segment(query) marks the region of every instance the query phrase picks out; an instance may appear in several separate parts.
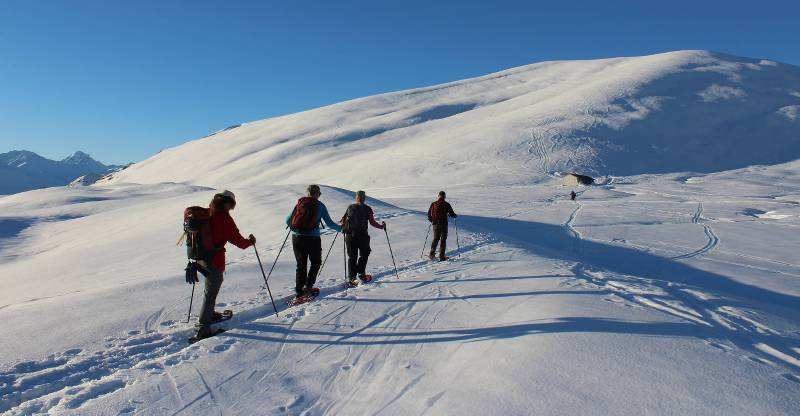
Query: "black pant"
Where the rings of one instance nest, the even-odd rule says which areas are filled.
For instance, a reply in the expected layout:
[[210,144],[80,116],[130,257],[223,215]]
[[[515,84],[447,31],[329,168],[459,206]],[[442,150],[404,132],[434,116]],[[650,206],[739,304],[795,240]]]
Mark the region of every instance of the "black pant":
[[433,224],[433,238],[430,253],[431,257],[435,255],[437,245],[440,245],[440,249],[439,254],[440,258],[444,257],[446,252],[446,243],[448,232],[448,226],[447,222],[442,224]]
[[[296,293],[299,295],[303,294],[303,288],[312,289],[315,283],[322,263],[322,253],[321,238],[317,236],[292,235],[292,241],[293,249],[297,265],[296,268]],[[309,258],[311,263],[310,269],[306,268]]]
[[213,318],[214,308],[216,303],[216,299],[223,282],[223,273],[221,272],[212,265],[204,264],[198,264],[198,270],[205,278],[205,285],[204,296],[199,319],[200,329],[202,331],[208,330]]
[[345,240],[347,249],[348,261],[348,275],[349,279],[354,279],[358,273],[364,276],[369,256],[371,252],[370,243],[370,237],[367,233],[360,235],[346,235]]

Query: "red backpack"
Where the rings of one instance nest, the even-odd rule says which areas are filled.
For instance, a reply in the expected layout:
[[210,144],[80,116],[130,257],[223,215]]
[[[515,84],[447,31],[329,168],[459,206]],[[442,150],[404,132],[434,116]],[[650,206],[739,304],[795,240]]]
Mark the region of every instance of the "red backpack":
[[211,224],[211,216],[210,209],[197,206],[193,206],[184,209],[184,230],[186,234],[187,253],[187,257],[192,260],[203,260],[209,263],[218,249],[213,244],[213,238]]
[[299,199],[292,215],[291,222],[291,230],[303,233],[307,233],[318,227],[318,215],[319,203],[314,197],[304,197]]
[[431,218],[433,223],[447,222],[447,212],[446,203],[442,200],[436,200],[431,206],[430,212]]

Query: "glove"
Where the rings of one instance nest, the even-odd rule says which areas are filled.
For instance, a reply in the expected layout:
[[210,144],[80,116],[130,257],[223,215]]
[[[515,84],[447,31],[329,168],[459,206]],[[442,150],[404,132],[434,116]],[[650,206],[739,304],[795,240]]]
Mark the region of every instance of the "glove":
[[248,239],[252,244],[256,244],[256,237],[252,234],[250,234],[248,238]]
[[197,263],[193,262],[189,262],[185,268],[186,280],[187,283],[192,284],[199,282],[198,274]]

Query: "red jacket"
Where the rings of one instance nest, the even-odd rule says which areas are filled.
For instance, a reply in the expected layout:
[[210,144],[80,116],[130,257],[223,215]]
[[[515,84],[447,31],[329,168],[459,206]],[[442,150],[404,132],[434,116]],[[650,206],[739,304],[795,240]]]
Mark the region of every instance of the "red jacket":
[[213,239],[213,245],[219,249],[212,260],[213,266],[221,272],[225,270],[225,244],[229,242],[242,249],[246,249],[252,245],[250,241],[242,236],[233,219],[227,211],[219,211],[211,209],[211,224]]

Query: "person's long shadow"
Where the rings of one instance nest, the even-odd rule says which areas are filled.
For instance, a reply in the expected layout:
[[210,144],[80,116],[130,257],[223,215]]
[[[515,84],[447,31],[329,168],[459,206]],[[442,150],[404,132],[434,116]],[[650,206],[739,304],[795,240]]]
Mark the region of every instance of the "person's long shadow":
[[428,280],[416,280],[410,279],[394,280],[388,280],[380,281],[381,285],[390,285],[395,284],[406,285],[410,283],[418,283],[409,287],[405,290],[412,290],[431,285],[438,284],[446,284],[451,283],[456,284],[509,281],[540,279],[567,278],[575,276],[571,274],[546,274],[544,275],[503,276],[482,277],[447,279],[447,275]]
[[456,300],[466,300],[496,298],[527,297],[551,295],[585,295],[589,294],[600,295],[606,295],[612,293],[607,290],[590,290],[548,290],[524,292],[488,293],[484,293],[458,296],[423,298],[374,298],[366,297],[354,299],[352,298],[338,298],[334,297],[327,299],[330,301],[336,301],[366,303],[409,303],[434,302]]
[[[685,322],[636,322],[602,318],[582,317],[565,317],[545,322],[529,322],[482,327],[443,329],[419,329],[385,328],[369,326],[351,331],[301,329],[288,325],[253,322],[242,325],[234,332],[226,332],[223,336],[269,342],[296,344],[323,345],[394,345],[428,343],[464,342],[506,339],[539,334],[566,333],[605,333],[653,336],[681,337],[726,340],[731,338],[731,330],[708,328]],[[780,337],[766,334],[757,334],[758,341],[772,344],[782,341]]]

